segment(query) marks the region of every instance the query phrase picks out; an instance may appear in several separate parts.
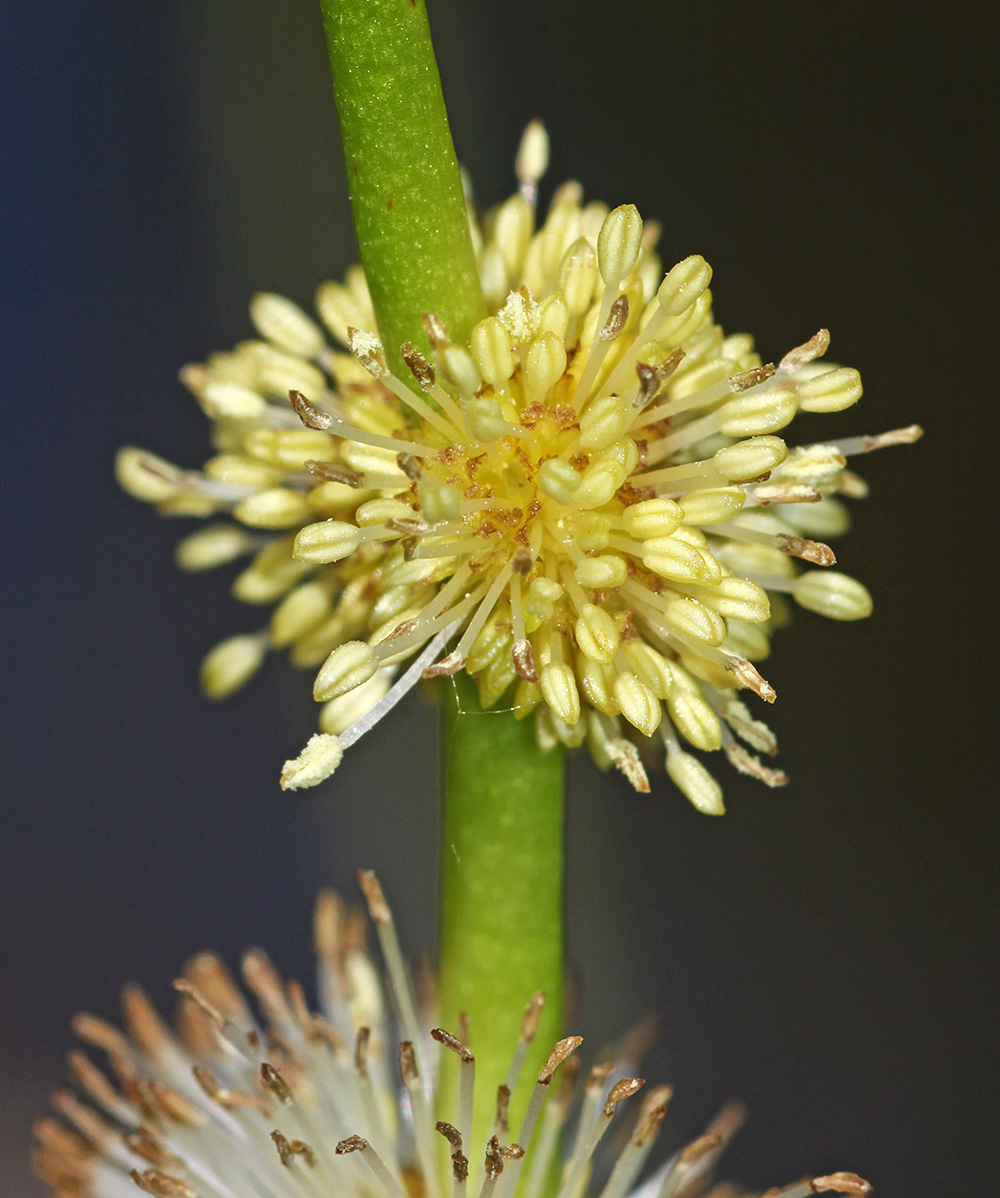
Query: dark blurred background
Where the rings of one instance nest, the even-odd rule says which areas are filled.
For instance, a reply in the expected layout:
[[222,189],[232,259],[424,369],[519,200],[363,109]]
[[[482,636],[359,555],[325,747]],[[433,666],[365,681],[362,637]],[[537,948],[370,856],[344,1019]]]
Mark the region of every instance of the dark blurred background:
[[[727,1158],[727,1173],[762,1188],[811,1170],[858,1169],[888,1198],[994,1192],[997,1118],[995,895],[997,824],[990,711],[995,582],[987,492],[995,472],[995,206],[985,192],[990,30],[973,7],[748,2],[677,5],[432,0],[431,13],[456,142],[484,204],[509,194],[519,129],[534,115],[546,119],[554,147],[548,185],[575,176],[591,195],[663,219],[665,260],[700,251],[714,264],[717,311],[728,330],[750,329],[769,358],[828,325],[835,358],[860,367],[867,389],[861,406],[824,424],[838,435],[922,422],[925,440],[863,462],[872,489],[839,560],[872,588],[877,611],[864,626],[834,625],[801,612],[767,667],[781,697],[770,714],[793,785],[773,794],[725,769],[726,819],[701,818],[661,778],[643,799],[578,755],[570,765],[568,895],[571,960],[584,985],[578,1027],[594,1044],[654,1008],[665,1028],[646,1075],[677,1083],[666,1143],[696,1132],[727,1095],[743,1096],[753,1116]],[[163,1000],[178,962],[207,943],[228,953],[262,942],[287,972],[309,974],[308,917],[316,885],[332,882],[353,894],[356,865],[378,867],[410,947],[434,942],[435,714],[416,696],[348,756],[333,783],[304,798],[281,796],[275,773],[315,726],[307,680],[275,659],[243,695],[215,707],[198,697],[195,669],[207,646],[260,617],[230,600],[222,578],[176,574],[170,550],[184,530],[122,496],[111,479],[116,446],[136,442],[191,466],[205,457],[204,420],[175,380],[178,366],[250,334],[246,303],[255,288],[277,289],[308,306],[317,281],[341,273],[355,253],[315,0],[136,0],[129,4],[3,5],[3,300],[5,543],[4,811],[0,841],[0,1120],[5,1195],[39,1194],[25,1167],[30,1123],[63,1075],[70,1013],[81,1006],[112,1016],[121,981],[139,977]]]

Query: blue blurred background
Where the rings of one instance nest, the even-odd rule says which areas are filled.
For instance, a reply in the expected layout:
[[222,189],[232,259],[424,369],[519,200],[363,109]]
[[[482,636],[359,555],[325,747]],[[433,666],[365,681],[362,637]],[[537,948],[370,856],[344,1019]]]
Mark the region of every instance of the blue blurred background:
[[[793,785],[775,795],[726,772],[727,818],[702,819],[660,779],[643,799],[578,756],[571,765],[568,854],[570,953],[583,990],[576,1027],[595,1044],[653,1008],[665,1024],[647,1074],[678,1085],[666,1143],[694,1134],[730,1093],[748,1101],[753,1117],[727,1158],[727,1173],[763,1188],[812,1169],[857,1168],[887,1197],[993,1192],[996,1130],[996,793],[989,726],[996,591],[988,485],[995,472],[994,283],[985,287],[996,218],[984,182],[989,30],[973,8],[804,3],[667,5],[432,0],[430,7],[457,146],[485,205],[509,194],[519,129],[534,115],[546,119],[554,146],[548,185],[575,176],[591,195],[663,219],[665,260],[700,251],[714,264],[717,311],[728,330],[752,330],[767,358],[828,325],[835,358],[860,367],[867,389],[861,406],[822,425],[840,435],[923,422],[927,438],[863,463],[873,488],[839,560],[873,589],[877,612],[865,626],[833,626],[803,613],[780,641],[767,674],[780,693],[772,715]],[[170,553],[182,530],[122,496],[111,481],[115,447],[136,442],[190,466],[205,457],[204,419],[176,381],[177,367],[250,334],[248,296],[267,287],[308,305],[317,282],[340,273],[355,255],[318,13],[312,0],[134,0],[128,4],[2,5],[3,384],[5,767],[0,863],[0,1131],[4,1195],[40,1194],[26,1167],[30,1124],[63,1074],[70,1013],[82,1006],[112,1016],[122,980],[140,978],[165,1002],[179,961],[207,943],[230,955],[261,942],[288,973],[309,975],[308,916],[316,885],[332,882],[352,894],[358,864],[379,869],[410,947],[434,943],[435,716],[418,695],[349,754],[333,785],[294,800],[276,790],[277,767],[314,728],[308,680],[276,660],[234,701],[210,706],[197,694],[196,665],[210,644],[259,618],[230,600],[222,579],[177,575]]]

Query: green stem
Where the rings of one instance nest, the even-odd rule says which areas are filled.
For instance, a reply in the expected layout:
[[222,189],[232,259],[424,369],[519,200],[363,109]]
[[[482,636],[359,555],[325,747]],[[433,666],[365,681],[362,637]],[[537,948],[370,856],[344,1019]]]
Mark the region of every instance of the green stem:
[[[517,721],[511,712],[482,712],[473,682],[461,672],[454,687],[446,687],[442,711],[441,770],[443,797],[440,873],[440,995],[444,1027],[454,1029],[459,1011],[469,1015],[471,1044],[476,1058],[477,1091],[473,1143],[484,1144],[492,1124],[498,1085],[504,1080],[517,1039],[524,1006],[535,990],[545,990],[547,1006],[511,1106],[511,1136],[515,1136],[533,1083],[553,1044],[563,1033],[563,870],[564,764],[562,747],[545,754],[537,746],[531,720]],[[454,1089],[444,1095],[444,1119],[449,1116]]]
[[410,377],[398,350],[408,340],[428,350],[420,321],[424,312],[431,311],[445,322],[453,339],[467,343],[472,327],[486,315],[469,229],[465,203],[430,34],[424,0],[321,0],[357,237],[379,329],[390,364],[403,380]]

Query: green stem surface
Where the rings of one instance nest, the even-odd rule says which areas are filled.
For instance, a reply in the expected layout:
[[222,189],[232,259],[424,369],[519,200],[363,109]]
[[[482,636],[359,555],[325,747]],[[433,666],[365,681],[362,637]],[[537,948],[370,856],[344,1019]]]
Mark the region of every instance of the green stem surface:
[[[497,1087],[504,1079],[515,1047],[524,1006],[535,990],[545,990],[547,1006],[511,1106],[511,1137],[515,1136],[534,1081],[554,1042],[563,1034],[564,965],[563,890],[564,753],[561,746],[545,754],[537,746],[531,720],[517,721],[511,712],[482,711],[473,682],[462,672],[445,691],[442,707],[441,774],[443,792],[440,874],[440,986],[443,1026],[454,1031],[460,1011],[469,1015],[471,1046],[476,1058],[476,1103],[473,1145],[484,1144],[492,1126]],[[453,1119],[454,1069],[443,1099],[444,1118]]]
[[486,315],[470,234],[459,172],[434,55],[424,0],[321,0],[358,243],[384,348],[393,371],[404,380],[411,378],[398,349],[407,340],[428,351],[420,320],[427,310],[443,319],[453,340],[467,343],[472,327]]

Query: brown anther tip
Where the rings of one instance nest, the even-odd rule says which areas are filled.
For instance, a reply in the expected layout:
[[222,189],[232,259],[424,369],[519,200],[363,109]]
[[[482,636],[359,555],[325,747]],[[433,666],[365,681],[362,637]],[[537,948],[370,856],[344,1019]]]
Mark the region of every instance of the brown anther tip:
[[176,1178],[157,1169],[153,1168],[142,1171],[132,1170],[129,1175],[139,1188],[160,1198],[198,1198],[198,1191],[180,1179]]
[[636,1093],[645,1083],[645,1079],[633,1078],[627,1078],[619,1081],[612,1087],[604,1106],[604,1115],[609,1118],[613,1115],[619,1103]]
[[785,534],[777,534],[774,539],[775,546],[782,552],[820,566],[827,567],[836,564],[836,558],[832,549],[824,543]]
[[789,780],[788,776],[784,771],[767,767],[757,758],[741,746],[733,743],[726,747],[725,752],[730,762],[739,772],[757,779],[773,789],[786,785]]
[[814,1192],[832,1192],[857,1195],[868,1194],[874,1192],[871,1184],[853,1172],[838,1172],[833,1174],[812,1179],[810,1183]]
[[430,1034],[433,1039],[457,1054],[463,1063],[471,1063],[475,1060],[470,1050],[458,1037],[442,1028],[433,1028]]
[[318,408],[300,391],[293,389],[288,393],[290,403],[303,425],[311,429],[322,431],[329,429],[332,423],[332,417]]
[[498,1088],[494,1126],[499,1133],[506,1135],[509,1129],[509,1108],[511,1093],[510,1088],[505,1084],[500,1084]]
[[400,451],[397,455],[397,464],[404,474],[413,481],[418,482],[421,478],[423,474],[423,469],[418,458],[413,455]]
[[373,870],[358,870],[357,879],[366,901],[370,916],[374,923],[385,926],[391,924],[392,920],[391,913],[376,875]]
[[524,680],[534,683],[538,681],[538,673],[531,645],[527,639],[514,641],[511,652],[515,673]]
[[503,1156],[501,1152],[498,1138],[495,1134],[488,1140],[485,1156],[485,1172],[487,1180],[495,1180],[502,1173],[504,1165]]
[[598,332],[598,337],[602,340],[610,342],[615,340],[622,332],[627,322],[629,313],[629,302],[626,294],[622,294],[617,297],[612,305],[607,319],[604,325]]
[[446,344],[449,340],[448,331],[444,322],[435,314],[428,312],[423,312],[421,322],[424,332],[434,349],[442,344]]
[[721,1134],[717,1132],[709,1132],[699,1137],[683,1149],[680,1155],[679,1163],[686,1168],[691,1166],[719,1147],[724,1142]]
[[512,559],[512,566],[515,572],[524,578],[530,571],[534,563],[534,559],[529,551],[525,548],[520,548],[515,553]]
[[508,1146],[501,1146],[500,1151],[504,1159],[509,1160],[515,1160],[522,1159],[525,1155],[525,1148],[516,1142]]
[[451,676],[461,670],[465,663],[464,656],[454,650],[450,654],[424,669],[421,676],[425,679],[429,679],[444,676]]
[[656,1134],[665,1117],[669,1103],[673,1095],[673,1087],[668,1085],[657,1087],[647,1093],[640,1112],[636,1128],[630,1142],[637,1147],[642,1147]]
[[741,684],[750,689],[766,702],[773,703],[777,697],[776,692],[769,682],[763,678],[751,663],[741,658],[731,657],[727,661],[726,670],[734,675]]
[[546,1085],[550,1083],[555,1072],[558,1068],[568,1057],[572,1055],[583,1042],[583,1038],[578,1036],[571,1036],[558,1041],[554,1046],[546,1062],[538,1074],[538,1084]]
[[451,1124],[442,1120],[438,1120],[435,1125],[436,1131],[444,1137],[449,1143],[455,1152],[461,1151],[462,1147],[462,1137],[458,1130]]
[[532,995],[525,1007],[521,1023],[519,1038],[521,1043],[526,1044],[532,1041],[538,1029],[546,1000],[546,996],[544,990],[539,990]]
[[313,459],[306,459],[303,464],[305,469],[314,476],[328,482],[337,482],[357,490],[363,483],[363,477],[361,473],[344,464],[326,462]]
[[367,1076],[367,1062],[368,1048],[371,1035],[371,1029],[364,1026],[358,1029],[355,1045],[354,1060],[355,1069],[361,1077]]
[[269,1062],[263,1062],[260,1067],[261,1078],[266,1087],[275,1095],[282,1104],[287,1105],[291,1104],[293,1100],[292,1091],[279,1070]]
[[400,346],[401,357],[413,374],[422,390],[427,391],[434,387],[436,380],[436,373],[433,367],[424,355],[419,352],[411,342],[407,341]]
[[356,1151],[365,1151],[369,1146],[368,1141],[356,1134],[348,1137],[337,1144],[334,1151],[336,1155],[344,1155]]
[[587,1077],[586,1088],[588,1093],[592,1094],[601,1091],[615,1067],[613,1061],[602,1061],[592,1066]]
[[419,1074],[413,1045],[411,1041],[403,1041],[400,1045],[400,1066],[404,1084],[408,1087],[419,1080]]

